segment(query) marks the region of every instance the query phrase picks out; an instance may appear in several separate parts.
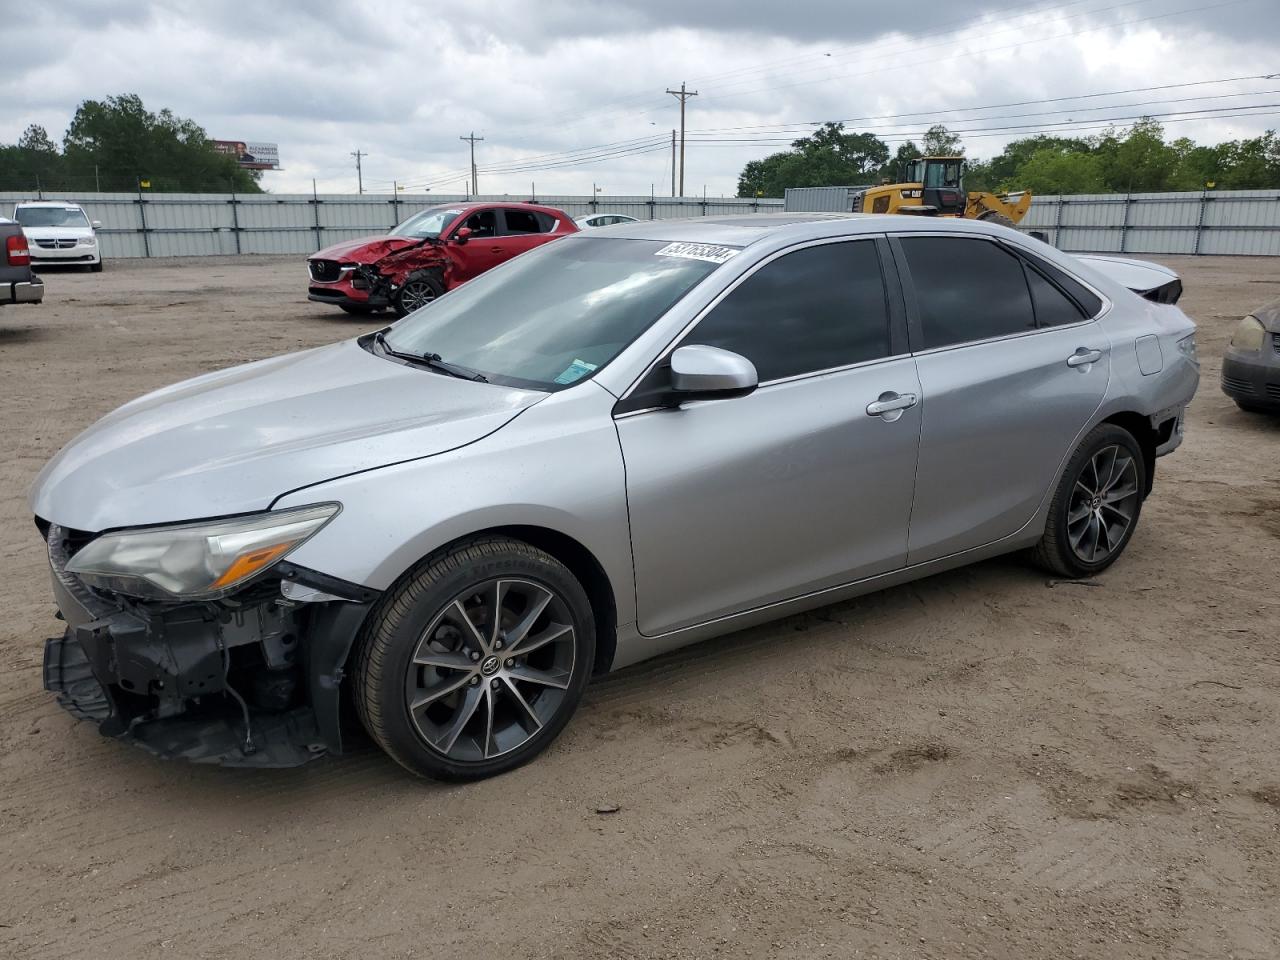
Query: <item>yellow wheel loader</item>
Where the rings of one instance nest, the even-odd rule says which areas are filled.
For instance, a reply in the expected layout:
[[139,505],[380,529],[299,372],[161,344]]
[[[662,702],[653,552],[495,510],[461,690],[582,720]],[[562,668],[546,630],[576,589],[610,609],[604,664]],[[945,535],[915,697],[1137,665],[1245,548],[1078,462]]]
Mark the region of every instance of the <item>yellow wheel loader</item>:
[[1012,227],[1022,220],[1030,206],[1032,197],[1029,191],[1004,194],[985,192],[966,193],[963,186],[964,159],[954,157],[925,157],[909,161],[905,164],[901,183],[868,187],[853,195],[852,212],[898,214],[977,219]]

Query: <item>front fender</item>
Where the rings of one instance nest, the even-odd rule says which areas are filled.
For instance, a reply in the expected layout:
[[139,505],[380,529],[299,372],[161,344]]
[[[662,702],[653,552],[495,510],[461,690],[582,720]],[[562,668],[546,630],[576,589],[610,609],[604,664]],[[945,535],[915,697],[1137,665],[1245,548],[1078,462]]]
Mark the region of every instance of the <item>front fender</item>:
[[330,499],[343,503],[343,511],[319,534],[290,556],[291,562],[364,586],[384,591],[417,562],[448,543],[499,526],[537,526],[574,539],[594,556],[612,585],[619,624],[635,619],[635,597],[622,456],[610,411],[615,398],[589,380],[537,403],[490,436],[448,453],[370,470],[291,492],[276,504],[278,508]]

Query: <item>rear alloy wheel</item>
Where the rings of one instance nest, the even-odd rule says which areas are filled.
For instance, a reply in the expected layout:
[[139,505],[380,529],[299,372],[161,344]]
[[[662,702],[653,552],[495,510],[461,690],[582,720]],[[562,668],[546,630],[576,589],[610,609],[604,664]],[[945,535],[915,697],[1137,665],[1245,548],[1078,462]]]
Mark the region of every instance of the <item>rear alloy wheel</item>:
[[445,291],[436,276],[424,271],[417,271],[407,276],[391,300],[397,316],[402,317],[432,302]]
[[1089,576],[1105,569],[1121,554],[1136,528],[1146,488],[1146,466],[1141,449],[1129,432],[1113,424],[1102,424],[1087,436],[1069,462],[1052,501],[1045,533],[1035,550],[1036,560],[1055,573],[1074,578]]
[[493,539],[465,544],[428,563],[383,601],[358,651],[353,688],[360,716],[373,738],[395,759],[414,773],[439,779],[472,780],[507,771],[535,757],[554,739],[573,713],[590,674],[594,653],[594,622],[585,592],[567,569],[545,553],[517,540]]

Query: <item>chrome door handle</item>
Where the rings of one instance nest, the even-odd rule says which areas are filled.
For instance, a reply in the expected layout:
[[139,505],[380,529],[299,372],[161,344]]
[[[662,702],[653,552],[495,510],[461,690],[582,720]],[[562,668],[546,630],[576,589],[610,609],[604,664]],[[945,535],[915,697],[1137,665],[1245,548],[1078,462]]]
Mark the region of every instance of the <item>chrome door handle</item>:
[[1075,367],[1096,362],[1102,358],[1102,352],[1096,349],[1078,348],[1074,354],[1067,358],[1066,362],[1068,366]]
[[892,391],[888,391],[881,394],[877,400],[867,405],[866,413],[871,416],[880,416],[887,420],[892,421],[900,417],[902,411],[915,405],[918,401],[917,395],[912,393],[900,394]]

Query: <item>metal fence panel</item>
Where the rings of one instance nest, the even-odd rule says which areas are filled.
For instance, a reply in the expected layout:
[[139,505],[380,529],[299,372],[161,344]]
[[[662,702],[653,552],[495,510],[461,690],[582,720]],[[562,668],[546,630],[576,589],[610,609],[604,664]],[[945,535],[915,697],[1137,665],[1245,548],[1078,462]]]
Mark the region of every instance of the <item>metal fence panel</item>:
[[[624,196],[479,196],[423,194],[367,194],[359,195],[45,193],[43,199],[66,199],[83,205],[91,219],[101,221],[101,247],[106,258],[232,254],[306,254],[339,241],[386,233],[392,226],[428,206],[477,200],[497,203],[536,200],[576,218],[597,212],[614,212],[647,220],[729,215],[788,210],[848,210],[850,186],[790,189],[785,199]],[[1044,232],[1051,243],[1065,250],[1130,254],[1185,254],[1280,255],[1280,190],[1256,190],[1035,197],[1020,230]],[[14,201],[37,198],[25,193],[0,193],[0,213],[9,214]]]

